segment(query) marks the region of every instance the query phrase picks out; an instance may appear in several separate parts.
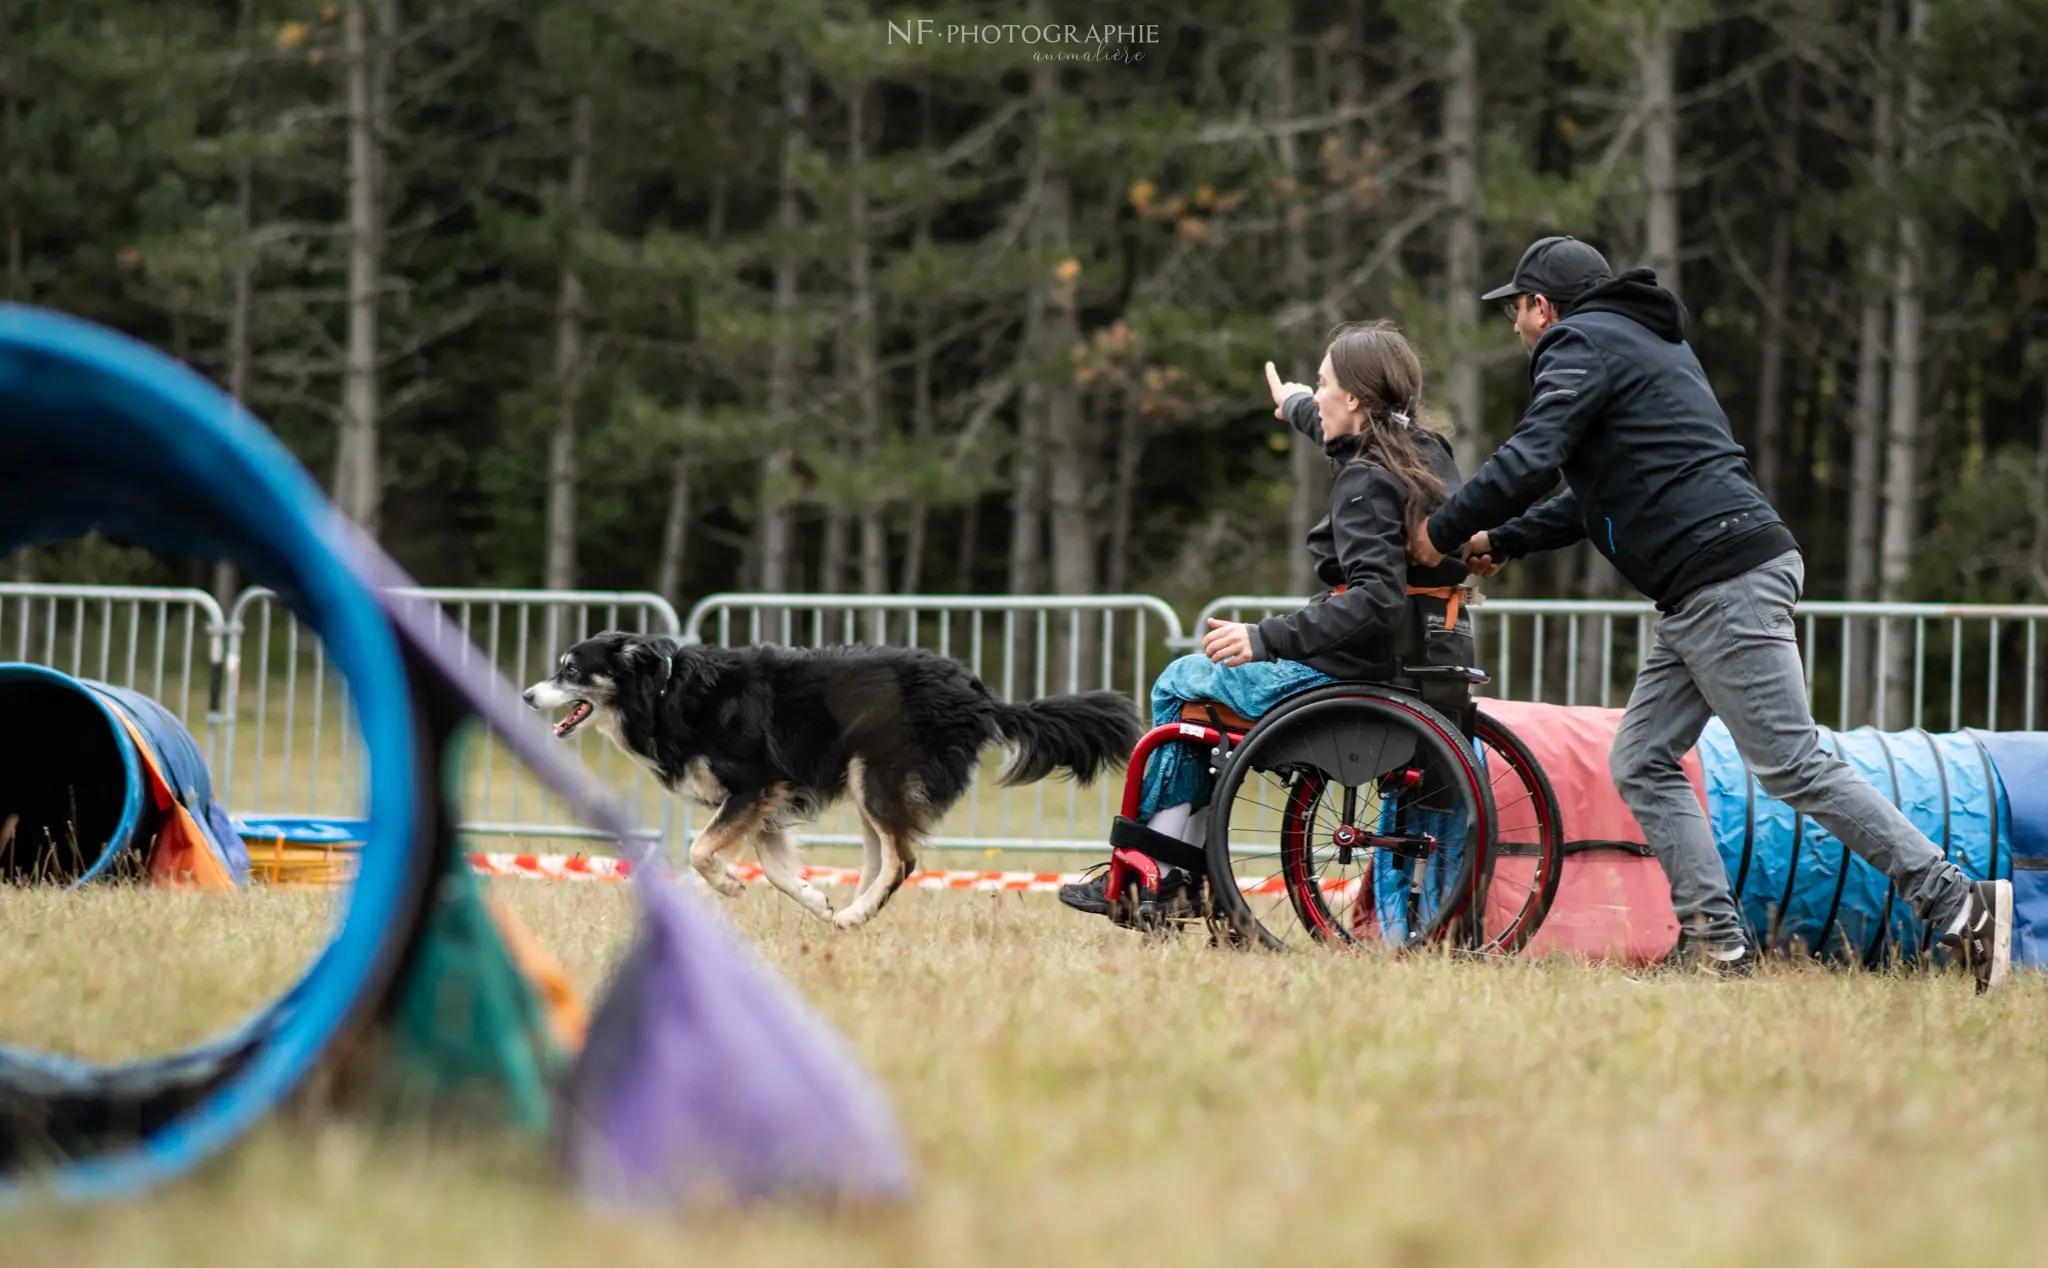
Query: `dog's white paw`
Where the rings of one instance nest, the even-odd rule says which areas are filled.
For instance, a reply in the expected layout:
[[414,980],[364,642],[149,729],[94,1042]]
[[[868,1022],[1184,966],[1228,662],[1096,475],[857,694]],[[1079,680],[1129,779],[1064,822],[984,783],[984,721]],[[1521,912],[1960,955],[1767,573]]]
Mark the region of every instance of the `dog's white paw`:
[[869,914],[856,907],[851,907],[832,917],[832,923],[839,928],[847,929],[856,928],[866,923]]
[[799,901],[804,908],[821,919],[832,920],[835,913],[823,893],[815,888],[806,886],[801,893]]

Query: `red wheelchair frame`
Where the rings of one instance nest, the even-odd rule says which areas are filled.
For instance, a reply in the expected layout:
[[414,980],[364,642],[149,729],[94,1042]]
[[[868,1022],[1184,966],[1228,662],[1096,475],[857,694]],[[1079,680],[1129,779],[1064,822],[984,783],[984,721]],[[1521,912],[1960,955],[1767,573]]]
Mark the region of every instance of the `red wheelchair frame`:
[[[1210,747],[1211,755],[1222,759],[1229,751],[1218,752],[1226,744],[1233,749],[1249,733],[1244,730],[1180,721],[1155,727],[1140,738],[1129,759],[1120,818],[1136,824],[1141,807],[1144,771],[1152,753],[1165,743],[1193,741]],[[1161,870],[1157,858],[1135,847],[1113,844],[1105,897],[1114,911],[1126,887],[1135,880],[1145,889],[1159,891]],[[1355,841],[1337,840],[1340,846],[1363,849],[1408,845],[1408,838],[1360,833]],[[1422,780],[1422,772],[1412,766],[1383,777],[1381,782],[1398,789],[1412,788]],[[1358,830],[1346,824],[1339,832]],[[1206,872],[1206,865],[1189,870]]]
[[[1501,721],[1483,716],[1468,693],[1461,723],[1427,708],[1414,721],[1441,734],[1444,723],[1485,760],[1473,763],[1473,804],[1481,811],[1480,850],[1461,901],[1468,904],[1444,922],[1437,936],[1458,936],[1478,949],[1512,954],[1533,936],[1555,895],[1562,858],[1562,835],[1555,795],[1527,748]],[[1216,876],[1208,849],[1149,831],[1138,820],[1146,768],[1153,754],[1166,743],[1187,743],[1204,747],[1219,778],[1258,720],[1241,718],[1217,704],[1197,703],[1188,712],[1206,711],[1208,722],[1183,718],[1154,727],[1140,738],[1129,759],[1120,814],[1113,830],[1106,893],[1111,919],[1118,924],[1156,931],[1180,919],[1203,918],[1217,941],[1240,945],[1247,940],[1224,919],[1213,886],[1238,883],[1233,870]],[[1540,858],[1519,909],[1510,898],[1497,913],[1485,902],[1502,831],[1493,803],[1503,788],[1525,792]],[[1347,862],[1352,850],[1380,850],[1422,858],[1438,846],[1427,834],[1387,835],[1353,824],[1347,799],[1343,822],[1333,829],[1330,842]],[[1148,917],[1142,898],[1161,891],[1162,861],[1185,868],[1198,882],[1192,909],[1164,912],[1156,902]],[[1371,941],[1362,926],[1340,932],[1321,902],[1296,903],[1296,914],[1318,941]],[[1432,701],[1409,688],[1386,683],[1345,684],[1409,712]],[[1470,687],[1490,680],[1480,670],[1433,667],[1411,675]],[[1381,790],[1407,790],[1420,785],[1424,772],[1412,763],[1380,775],[1374,784]],[[1291,870],[1308,864],[1304,853],[1283,878],[1290,894],[1316,881]],[[1349,923],[1360,926],[1375,919],[1371,906],[1356,904]],[[1290,800],[1289,814],[1306,810],[1296,802],[1315,796],[1305,781]]]

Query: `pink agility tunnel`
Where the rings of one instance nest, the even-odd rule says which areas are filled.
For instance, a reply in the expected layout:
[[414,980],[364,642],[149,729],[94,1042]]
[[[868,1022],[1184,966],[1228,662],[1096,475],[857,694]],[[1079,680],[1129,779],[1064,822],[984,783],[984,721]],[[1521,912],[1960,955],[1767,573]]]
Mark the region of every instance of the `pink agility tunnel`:
[[[1749,934],[1762,947],[1870,966],[1927,955],[1935,940],[1883,876],[1810,818],[1769,795],[1747,767],[1727,728],[1715,718],[1683,765],[1701,803]],[[1557,793],[1564,853],[1559,890],[1543,925],[1522,953],[1533,958],[1556,952],[1636,963],[1655,962],[1675,945],[1677,930],[1664,871],[1612,780],[1608,763],[1623,711],[1487,700],[1481,707],[1521,737]],[[2048,841],[2048,801],[2033,790],[2048,783],[2048,736],[2030,733],[1832,731],[1821,727],[1818,738],[1898,807],[1910,823],[1972,879],[2013,879],[2018,895],[2017,961],[2036,964],[2048,958],[2048,901],[2041,841]],[[1509,919],[1535,873],[1533,825],[1502,824],[1486,914],[1490,932]],[[1521,790],[1499,786],[1515,776],[1495,771],[1495,801],[1511,805]]]
[[[1521,954],[1532,959],[1555,953],[1647,964],[1662,958],[1675,946],[1677,927],[1665,874],[1609,774],[1609,755],[1622,710],[1485,700],[1482,711],[1508,726],[1522,739],[1551,783],[1561,811],[1565,858],[1558,891],[1546,918]],[[1525,826],[1506,821],[1503,825],[1485,919],[1490,935],[1519,915],[1521,897],[1533,884],[1537,861],[1529,849],[1537,843]],[[1685,769],[1705,804],[1704,784],[1697,750],[1686,758]],[[1489,772],[1491,779],[1519,782],[1511,773]],[[1495,782],[1495,799],[1512,801]]]

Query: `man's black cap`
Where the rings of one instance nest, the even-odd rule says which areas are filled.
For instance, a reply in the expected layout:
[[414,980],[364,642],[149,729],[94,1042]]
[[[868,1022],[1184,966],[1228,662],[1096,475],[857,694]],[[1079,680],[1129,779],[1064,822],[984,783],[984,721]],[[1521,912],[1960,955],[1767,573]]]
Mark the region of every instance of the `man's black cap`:
[[1483,294],[1482,299],[1489,302],[1524,294],[1547,296],[1554,304],[1568,305],[1596,285],[1611,278],[1609,263],[1597,250],[1569,236],[1550,236],[1538,240],[1525,250],[1510,282]]

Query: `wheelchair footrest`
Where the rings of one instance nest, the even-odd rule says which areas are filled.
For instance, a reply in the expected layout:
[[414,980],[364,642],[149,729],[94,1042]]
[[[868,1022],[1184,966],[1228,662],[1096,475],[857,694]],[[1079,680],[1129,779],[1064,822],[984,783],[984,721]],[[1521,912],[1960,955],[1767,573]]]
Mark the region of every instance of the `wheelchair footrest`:
[[1205,875],[1207,870],[1206,852],[1179,839],[1153,830],[1133,820],[1120,815],[1114,819],[1110,836],[1111,847],[1135,850],[1163,863],[1183,868],[1196,875]]

